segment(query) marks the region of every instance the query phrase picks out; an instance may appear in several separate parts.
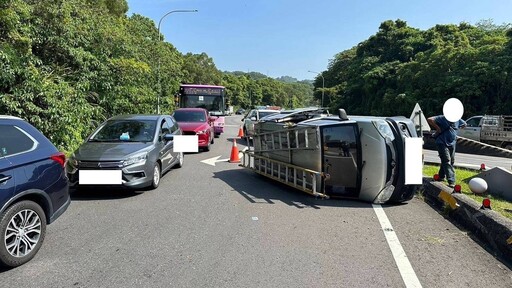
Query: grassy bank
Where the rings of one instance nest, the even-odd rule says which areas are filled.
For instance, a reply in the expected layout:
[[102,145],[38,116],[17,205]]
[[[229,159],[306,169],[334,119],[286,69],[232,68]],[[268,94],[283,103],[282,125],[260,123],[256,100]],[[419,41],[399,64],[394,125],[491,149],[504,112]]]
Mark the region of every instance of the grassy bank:
[[[512,203],[501,198],[486,193],[482,195],[477,195],[471,192],[469,188],[468,184],[470,180],[478,175],[479,173],[478,171],[470,170],[466,169],[456,168],[456,174],[457,184],[461,185],[462,193],[466,195],[474,200],[478,203],[482,203],[482,199],[489,198],[491,201],[491,205],[492,209],[506,217],[512,220]],[[423,171],[423,175],[427,177],[433,177],[433,175],[438,173],[439,166],[433,165],[424,165]]]

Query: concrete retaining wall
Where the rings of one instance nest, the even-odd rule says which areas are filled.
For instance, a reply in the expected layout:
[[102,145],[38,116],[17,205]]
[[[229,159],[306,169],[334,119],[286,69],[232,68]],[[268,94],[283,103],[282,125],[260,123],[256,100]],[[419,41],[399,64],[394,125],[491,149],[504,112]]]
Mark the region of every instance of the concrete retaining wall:
[[[485,209],[480,209],[481,205],[465,195],[457,193],[453,193],[452,195],[460,206],[454,210],[450,211],[449,216],[464,228],[470,231],[482,241],[488,245],[488,247],[494,251],[495,255],[503,259],[508,265],[512,264],[512,221],[498,213],[492,210]],[[438,208],[443,207],[444,203],[438,196],[441,191],[451,192],[452,189],[439,182],[433,182],[431,178],[423,177],[424,196]]]

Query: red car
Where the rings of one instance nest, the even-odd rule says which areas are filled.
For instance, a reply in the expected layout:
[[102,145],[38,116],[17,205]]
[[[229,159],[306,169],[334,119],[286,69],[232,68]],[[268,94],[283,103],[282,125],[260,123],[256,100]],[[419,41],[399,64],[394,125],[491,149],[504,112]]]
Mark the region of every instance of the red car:
[[213,123],[216,117],[210,117],[207,110],[202,108],[180,108],[175,111],[172,115],[178,123],[182,131],[183,135],[198,135],[198,146],[206,151],[210,151],[210,145],[214,143],[214,130]]

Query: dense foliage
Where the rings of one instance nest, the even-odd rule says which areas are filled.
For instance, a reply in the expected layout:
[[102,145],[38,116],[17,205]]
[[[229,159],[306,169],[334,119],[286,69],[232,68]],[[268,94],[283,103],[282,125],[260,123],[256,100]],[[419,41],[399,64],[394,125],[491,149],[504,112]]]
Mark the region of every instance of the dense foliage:
[[425,31],[410,27],[402,20],[382,22],[377,33],[353,48],[339,53],[331,60],[327,70],[322,72],[326,86],[322,90],[322,77],[316,77],[314,84],[285,76],[274,79],[257,72],[222,72],[217,69],[213,59],[206,54],[182,54],[157,31],[154,21],[141,15],[127,16],[128,7],[125,0],[0,0],[0,113],[22,117],[36,126],[61,149],[72,152],[101,121],[115,115],[137,113],[156,113],[158,94],[161,100],[161,113],[170,113],[174,108],[174,97],[180,83],[214,84],[226,86],[230,105],[246,108],[262,105],[275,105],[285,107],[300,107],[319,104],[323,92],[325,106],[346,108],[349,114],[398,115],[409,116],[415,103],[419,103],[427,115],[440,114],[445,100],[452,97],[459,98],[465,105],[465,116],[487,113],[512,114],[512,31],[508,25],[497,26],[487,21],[478,24],[438,25]]
[[[497,26],[486,20],[473,26],[465,23],[457,25],[439,25],[424,31],[407,26],[406,21],[396,21],[386,21],[381,24],[377,33],[353,48],[339,53],[331,60],[328,68],[324,73],[326,102],[333,108],[345,108],[351,114],[381,115],[385,116],[396,115],[410,116],[415,103],[419,103],[426,115],[441,115],[444,102],[448,99],[454,97],[462,101],[465,108],[465,118],[478,114],[512,114],[512,32],[509,25]],[[323,79],[317,78],[315,82],[315,97],[319,99]]]
[[301,83],[283,83],[273,79],[252,79],[250,74],[233,75],[219,71],[210,57],[204,53],[182,55],[159,34],[153,21],[140,15],[126,16],[128,6],[125,0],[0,0],[0,113],[24,118],[36,126],[60,148],[66,151],[73,151],[89,133],[102,121],[113,115],[139,113],[156,113],[157,95],[161,95],[161,113],[170,113],[174,108],[174,96],[180,83],[221,84],[227,86],[232,105],[245,106],[265,104],[284,105],[292,103],[296,106],[307,105],[312,98],[312,85]]

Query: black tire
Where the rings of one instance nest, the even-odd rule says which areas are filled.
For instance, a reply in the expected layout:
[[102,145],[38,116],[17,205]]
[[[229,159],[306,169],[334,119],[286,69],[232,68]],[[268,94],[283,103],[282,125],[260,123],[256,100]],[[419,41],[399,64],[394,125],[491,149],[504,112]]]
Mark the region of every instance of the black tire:
[[180,152],[178,158],[179,156],[179,159],[177,163],[175,164],[175,168],[179,168],[183,167],[184,161],[184,153],[182,152]]
[[214,133],[214,138],[219,138],[220,137],[220,133]]
[[152,176],[152,182],[150,187],[151,189],[155,189],[158,188],[159,185],[161,180],[161,174],[162,176],[161,169],[159,163],[155,163]]
[[[46,217],[44,211],[36,202],[25,200],[14,204],[2,213],[0,221],[0,264],[9,267],[17,267],[31,260],[38,252],[44,241],[46,229]],[[14,234],[8,238],[6,238],[6,231],[8,226],[13,218],[18,219],[20,214],[25,210],[28,212],[34,212],[28,220],[36,222],[39,220],[39,225],[34,227],[39,227],[39,235],[36,233],[27,233],[20,238],[25,240],[18,246],[26,249],[26,239],[36,240],[36,243],[29,252],[21,256],[15,256],[10,253],[7,246],[15,241],[18,234]],[[24,228],[28,227],[27,223],[23,224],[16,221]]]
[[216,137],[212,137],[211,140],[211,142],[209,143],[214,144],[214,138]]
[[205,148],[204,146],[204,151],[208,152],[209,150],[210,152],[211,147],[211,143],[209,142]]

